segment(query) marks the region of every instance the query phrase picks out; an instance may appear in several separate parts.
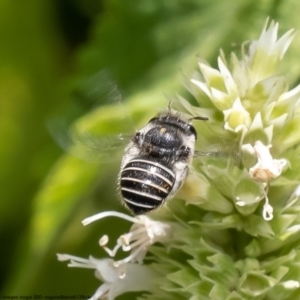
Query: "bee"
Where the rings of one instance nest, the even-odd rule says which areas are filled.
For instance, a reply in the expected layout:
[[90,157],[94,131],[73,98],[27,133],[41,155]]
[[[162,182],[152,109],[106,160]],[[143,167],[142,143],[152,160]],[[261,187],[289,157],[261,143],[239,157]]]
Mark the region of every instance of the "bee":
[[[205,117],[197,116],[188,118],[181,114],[172,110],[170,102],[167,110],[158,114],[157,116],[153,118],[142,128],[133,135],[127,136],[121,134],[105,136],[93,136],[87,133],[83,133],[77,130],[76,126],[66,131],[49,127],[52,134],[61,147],[66,149],[74,155],[90,162],[101,161],[106,161],[113,157],[112,152],[125,146],[125,153],[122,159],[118,179],[118,187],[123,205],[134,215],[139,215],[148,213],[160,207],[168,200],[172,199],[183,184],[189,173],[194,156],[203,155],[215,155],[208,152],[195,151],[195,144],[197,140],[197,132],[195,128],[192,124],[192,120],[209,120]],[[63,133],[59,135],[55,134],[61,131]]]
[[124,205],[135,215],[146,214],[158,208],[167,200],[173,198],[184,182],[189,172],[195,151],[195,143],[197,139],[197,132],[195,128],[191,123],[193,119],[202,120],[209,120],[205,117],[195,117],[186,119],[179,114],[171,112],[170,104],[167,112],[161,113],[156,117],[152,118],[146,125],[133,136],[125,149],[125,154],[122,159],[119,177],[119,186]]

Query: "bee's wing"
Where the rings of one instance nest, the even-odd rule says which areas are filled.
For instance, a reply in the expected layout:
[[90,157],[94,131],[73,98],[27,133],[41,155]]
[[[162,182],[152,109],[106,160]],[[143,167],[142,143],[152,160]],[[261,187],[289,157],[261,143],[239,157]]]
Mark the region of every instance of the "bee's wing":
[[112,133],[110,134],[98,132],[94,133],[80,129],[76,124],[69,126],[64,123],[64,121],[58,119],[54,120],[52,119],[48,124],[48,128],[50,133],[58,145],[72,155],[89,162],[100,163],[112,162],[118,157],[120,158],[125,147],[129,142],[132,134],[122,133]]
[[226,157],[226,153],[223,152],[218,150],[209,150],[205,151],[195,150],[194,153],[194,157],[204,156],[209,157]]
[[65,112],[66,117],[54,117],[46,123],[50,133],[59,146],[71,154],[82,159],[93,162],[110,162],[121,156],[116,156],[117,153],[121,153],[124,149],[125,145],[129,142],[130,138],[136,131],[131,116],[128,112],[122,100],[121,92],[109,73],[105,70],[95,74],[84,83],[83,96],[82,103],[89,103],[90,98],[98,99],[99,103],[93,101],[94,105],[85,115],[76,118],[72,117],[76,121],[70,124],[68,116],[69,112]]
[[76,156],[92,162],[99,162],[103,163],[110,162],[116,160],[116,157],[120,157],[121,154],[124,150],[125,145],[129,142],[130,137],[122,134],[108,135],[93,135],[85,133],[83,134],[72,132],[72,144],[70,148],[69,147],[69,152]]
[[203,151],[199,150],[195,150],[194,152],[194,156],[195,158],[200,157],[207,157],[210,161],[211,162],[214,160],[219,160],[221,159],[227,162],[227,166],[239,166],[241,162],[241,158],[238,149],[237,145],[233,144],[215,144],[208,147]]

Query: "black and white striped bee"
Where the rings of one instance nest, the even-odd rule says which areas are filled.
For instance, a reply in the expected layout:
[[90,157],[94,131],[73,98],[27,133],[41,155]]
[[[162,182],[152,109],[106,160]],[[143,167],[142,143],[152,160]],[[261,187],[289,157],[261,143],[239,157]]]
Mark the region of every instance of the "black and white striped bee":
[[195,128],[190,122],[195,119],[202,120],[209,120],[205,117],[195,117],[186,119],[177,113],[172,112],[169,105],[168,111],[160,114],[149,121],[147,125],[140,130],[132,137],[130,142],[125,149],[125,154],[122,159],[121,168],[119,176],[119,186],[124,204],[133,214],[138,215],[150,212],[162,205],[167,200],[173,198],[184,182],[189,172],[190,166],[192,162],[195,150],[195,143],[197,139],[197,133]]
[[166,200],[173,198],[184,182],[190,170],[194,156],[218,156],[218,152],[203,152],[195,150],[195,144],[197,140],[197,132],[194,126],[191,124],[193,120],[208,120],[208,118],[199,116],[189,118],[179,113],[172,111],[170,102],[167,110],[160,113],[149,121],[145,126],[133,135],[127,135],[119,134],[94,136],[86,132],[84,133],[77,130],[76,126],[65,130],[59,130],[60,126],[64,129],[65,125],[59,126],[58,131],[54,126],[48,127],[51,133],[59,144],[70,153],[85,160],[92,162],[98,162],[108,161],[115,158],[114,153],[127,143],[121,164],[118,179],[118,188],[120,192],[121,200],[125,207],[134,215],[146,214],[158,208],[164,204]]

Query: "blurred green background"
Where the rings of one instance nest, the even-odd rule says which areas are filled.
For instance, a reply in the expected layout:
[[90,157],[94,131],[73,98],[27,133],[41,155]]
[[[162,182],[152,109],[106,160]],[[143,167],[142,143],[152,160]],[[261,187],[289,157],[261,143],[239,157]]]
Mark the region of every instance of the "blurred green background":
[[[90,270],[68,269],[65,263],[56,261],[56,252],[67,253],[85,257],[91,254],[97,257],[107,256],[97,245],[99,238],[107,232],[113,241],[131,225],[115,219],[106,219],[84,228],[81,224],[82,219],[101,210],[123,210],[116,195],[115,183],[122,153],[114,156],[111,164],[95,164],[67,155],[57,144],[49,133],[49,124],[54,124],[57,117],[69,123],[81,117],[88,128],[100,127],[106,132],[122,130],[124,125],[118,111],[107,106],[115,96],[111,91],[117,86],[135,126],[140,127],[150,117],[167,104],[166,95],[174,96],[178,93],[187,96],[180,81],[184,74],[191,74],[197,67],[197,55],[202,56],[214,66],[220,47],[224,50],[228,58],[231,51],[239,51],[242,42],[258,37],[267,16],[279,22],[281,34],[291,28],[300,29],[300,3],[296,0],[264,0],[260,1],[246,0],[105,0],[64,0],[22,1],[0,0],[0,187],[1,195],[0,218],[0,279],[1,295],[92,295],[100,284]],[[296,37],[283,63],[280,72],[286,72],[292,86],[299,82],[299,37]],[[119,299],[132,299],[134,295],[126,295]]]

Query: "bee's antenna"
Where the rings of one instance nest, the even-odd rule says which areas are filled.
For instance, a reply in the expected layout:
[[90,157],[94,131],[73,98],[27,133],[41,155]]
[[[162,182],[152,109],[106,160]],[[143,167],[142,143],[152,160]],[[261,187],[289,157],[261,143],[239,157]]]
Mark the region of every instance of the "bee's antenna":
[[193,120],[202,120],[206,121],[210,119],[208,117],[196,116],[188,119],[189,122]]

